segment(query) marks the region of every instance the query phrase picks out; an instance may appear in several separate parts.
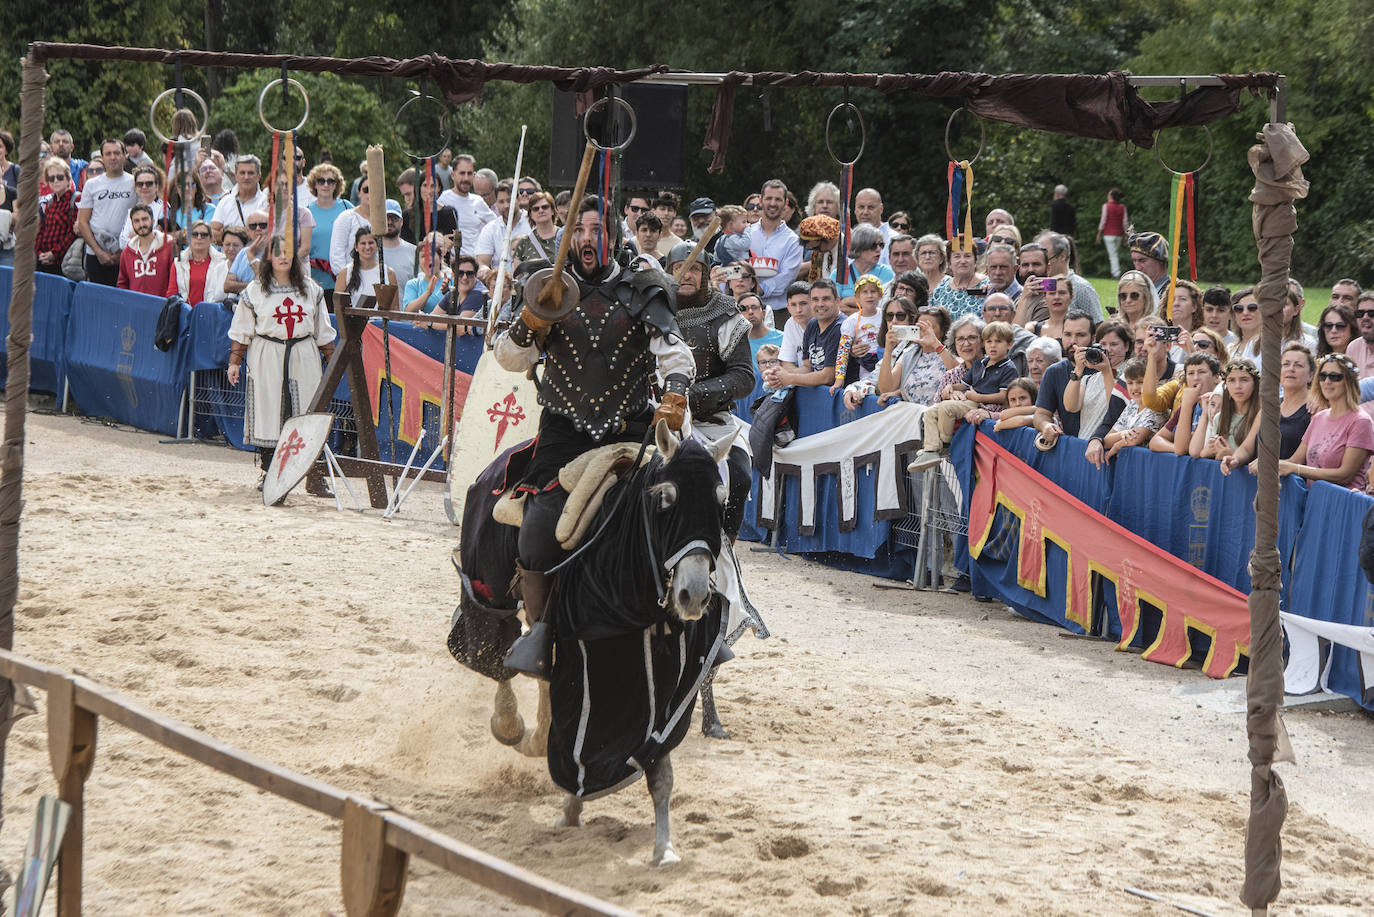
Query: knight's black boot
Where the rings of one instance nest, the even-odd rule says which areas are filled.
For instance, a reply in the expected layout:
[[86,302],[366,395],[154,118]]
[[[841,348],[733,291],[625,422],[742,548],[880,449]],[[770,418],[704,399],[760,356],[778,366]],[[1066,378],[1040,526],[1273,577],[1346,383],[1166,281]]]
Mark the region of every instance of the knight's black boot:
[[550,676],[552,664],[553,632],[545,619],[549,595],[549,579],[545,573],[528,570],[521,570],[521,586],[526,615],[531,628],[512,645],[504,660],[504,665],[508,668],[547,681]]
[[323,463],[318,461],[310,467],[306,477],[306,491],[308,495],[319,497],[334,498],[334,493],[328,483],[325,473]]

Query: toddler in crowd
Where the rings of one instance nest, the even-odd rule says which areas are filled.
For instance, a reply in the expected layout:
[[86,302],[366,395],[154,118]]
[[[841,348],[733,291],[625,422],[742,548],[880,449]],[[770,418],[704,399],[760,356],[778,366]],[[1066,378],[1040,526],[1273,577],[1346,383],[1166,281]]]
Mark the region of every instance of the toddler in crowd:
[[1014,328],[1007,322],[991,322],[982,329],[984,355],[970,367],[963,383],[956,384],[958,398],[941,401],[927,409],[923,416],[924,445],[909,467],[909,471],[923,471],[936,465],[942,460],[941,451],[951,442],[956,423],[973,410],[986,405],[1001,406],[1008,403],[1007,388],[1018,378],[1016,368],[1007,357],[1014,338]]
[[880,352],[877,333],[883,320],[879,310],[884,288],[878,277],[867,273],[855,282],[854,292],[858,310],[844,319],[841,330],[835,381],[830,390],[832,394],[844,388],[847,378],[852,380],[876,365]]
[[1163,414],[1144,407],[1141,401],[1148,358],[1137,357],[1128,361],[1121,370],[1130,399],[1110,431],[1103,440],[1095,439],[1090,442],[1085,452],[1085,458],[1100,468],[1105,468],[1107,463],[1117,455],[1123,447],[1145,445],[1167,420]]
[[726,205],[717,209],[716,213],[719,218],[722,234],[715,247],[715,253],[717,266],[724,267],[738,261],[747,262],[751,256],[749,244],[744,234],[748,227],[744,208],[737,205]]

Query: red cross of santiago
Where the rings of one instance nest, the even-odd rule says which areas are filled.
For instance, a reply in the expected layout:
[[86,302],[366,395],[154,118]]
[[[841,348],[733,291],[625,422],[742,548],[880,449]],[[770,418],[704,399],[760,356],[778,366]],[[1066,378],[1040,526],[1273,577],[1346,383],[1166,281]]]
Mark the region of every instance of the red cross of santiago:
[[506,394],[502,400],[495,403],[486,411],[489,421],[498,425],[496,441],[493,454],[499,453],[501,443],[508,426],[517,426],[526,416],[523,410],[519,405],[513,391]]
[[303,321],[305,317],[305,311],[301,305],[293,301],[290,297],[286,297],[274,311],[273,316],[279,324],[284,324],[287,339],[294,337],[294,326],[299,321]]
[[290,435],[285,443],[280,446],[279,450],[280,458],[278,472],[279,478],[284,471],[290,459],[297,454],[303,451],[306,445],[298,430],[292,429]]

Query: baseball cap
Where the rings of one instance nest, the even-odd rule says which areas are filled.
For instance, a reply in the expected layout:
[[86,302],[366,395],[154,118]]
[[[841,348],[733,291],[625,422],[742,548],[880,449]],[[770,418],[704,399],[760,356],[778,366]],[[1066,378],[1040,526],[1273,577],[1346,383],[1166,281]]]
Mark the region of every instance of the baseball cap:
[[710,198],[702,197],[692,201],[689,215],[696,216],[694,215],[714,213],[716,208],[714,203]]
[[385,205],[386,213],[389,215],[394,215],[398,217],[404,216],[399,202],[393,199],[387,199]]

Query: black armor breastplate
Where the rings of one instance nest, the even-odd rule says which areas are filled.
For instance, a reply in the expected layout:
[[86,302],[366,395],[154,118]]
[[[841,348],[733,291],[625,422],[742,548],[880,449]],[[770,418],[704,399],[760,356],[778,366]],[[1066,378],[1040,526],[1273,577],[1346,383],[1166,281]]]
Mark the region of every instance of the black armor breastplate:
[[651,332],[647,325],[609,295],[613,287],[581,285],[582,298],[576,311],[551,329],[545,345],[545,362],[539,389],[539,400],[546,408],[569,418],[577,429],[599,440],[620,427],[622,420],[647,408],[656,359],[650,351]]

